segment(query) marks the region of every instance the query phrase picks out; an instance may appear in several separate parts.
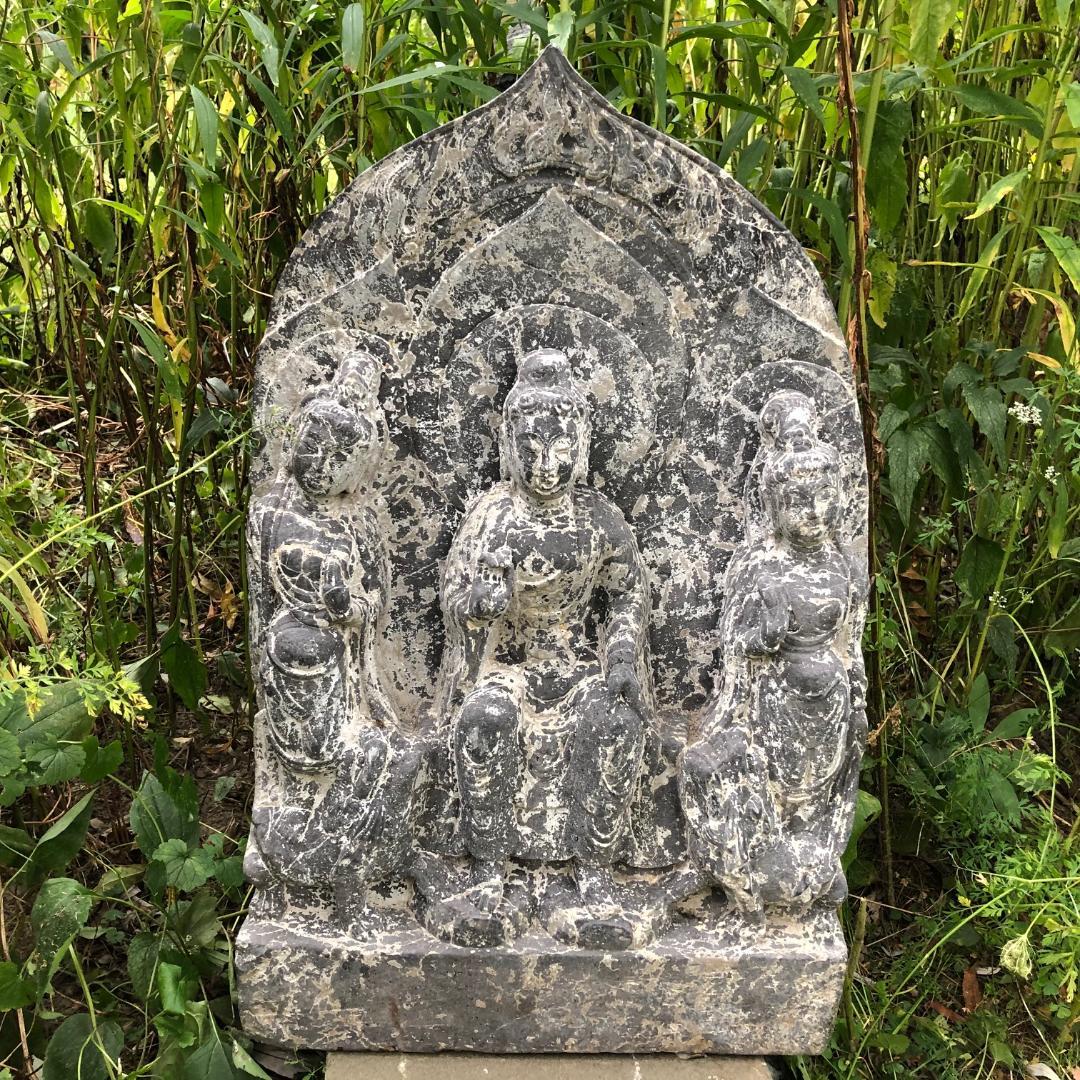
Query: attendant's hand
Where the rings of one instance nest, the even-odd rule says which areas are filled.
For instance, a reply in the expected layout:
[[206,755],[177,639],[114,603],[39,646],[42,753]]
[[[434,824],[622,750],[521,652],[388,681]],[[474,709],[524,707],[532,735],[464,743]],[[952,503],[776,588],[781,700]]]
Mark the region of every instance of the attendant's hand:
[[512,558],[509,551],[504,548],[494,553],[485,553],[480,559],[480,571],[473,580],[468,601],[468,613],[472,618],[487,621],[493,620],[503,615],[508,609],[512,594]]
[[779,649],[789,625],[790,609],[786,589],[779,585],[760,585],[758,591],[762,605],[760,628],[761,643],[766,652],[773,653]]
[[329,615],[336,620],[346,619],[352,612],[352,598],[345,574],[345,569],[340,558],[330,557],[323,573],[322,601]]
[[644,717],[646,709],[643,691],[634,664],[624,661],[613,664],[610,668],[607,675],[607,682],[608,690],[614,698],[623,700],[640,716]]

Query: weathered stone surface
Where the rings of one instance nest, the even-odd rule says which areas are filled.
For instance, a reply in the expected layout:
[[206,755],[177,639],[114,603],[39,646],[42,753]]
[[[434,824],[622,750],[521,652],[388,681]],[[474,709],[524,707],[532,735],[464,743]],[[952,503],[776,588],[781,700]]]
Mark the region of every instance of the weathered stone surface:
[[727,175],[674,141],[619,115],[549,48],[523,78],[489,105],[406,146],[362,175],[312,227],[281,278],[257,366],[253,484],[249,525],[253,649],[257,657],[256,796],[246,868],[256,889],[237,955],[244,1023],[255,1036],[297,1046],[402,1050],[812,1052],[825,1042],[843,975],[844,949],[833,908],[847,890],[839,859],[850,830],[865,723],[859,638],[864,617],[866,492],[860,425],[846,352],[823,286],[792,236]]
[[300,1029],[309,1045],[358,1050],[440,1050],[498,1052],[782,1054],[820,1052],[830,1029],[843,979],[845,947],[834,913],[818,910],[807,920],[773,918],[764,932],[747,922],[716,915],[682,919],[651,947],[604,953],[563,945],[541,931],[526,932],[510,949],[470,949],[434,941],[414,924],[367,942],[302,934],[283,926],[262,925],[247,932],[241,966],[241,1003],[246,1031],[268,1042],[290,1042]]
[[530,1056],[512,1058],[474,1054],[402,1055],[359,1053],[332,1053],[327,1058],[325,1080],[503,1080],[508,1077],[526,1077],[530,1080],[776,1080],[776,1072],[761,1058],[676,1057],[669,1055],[595,1055],[587,1057],[569,1054],[542,1057]]

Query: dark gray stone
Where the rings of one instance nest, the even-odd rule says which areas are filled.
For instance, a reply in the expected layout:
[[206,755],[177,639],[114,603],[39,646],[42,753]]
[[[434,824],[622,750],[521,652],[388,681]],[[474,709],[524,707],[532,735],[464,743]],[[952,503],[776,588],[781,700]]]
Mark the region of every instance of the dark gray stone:
[[[284,1033],[300,1030],[312,1044],[350,1050],[473,1051],[492,1053],[630,1053],[783,1054],[820,1052],[830,1030],[843,979],[845,945],[832,914],[819,909],[804,921],[775,917],[763,932],[748,922],[708,912],[682,918],[652,947],[608,952],[563,945],[539,930],[525,933],[508,949],[464,948],[436,941],[414,924],[369,941],[289,932],[264,924],[246,932],[240,994],[245,1028],[256,1039],[281,1042]],[[272,998],[262,990],[266,986],[276,987]]]
[[256,889],[237,952],[244,1025],[257,1037],[295,1046],[410,1050],[815,1052],[830,1029],[846,958],[834,908],[847,890],[839,861],[851,826],[865,724],[860,636],[865,611],[866,488],[859,419],[846,352],[825,292],[794,238],[727,175],[674,141],[617,114],[550,47],[522,79],[489,105],[400,149],[359,178],[312,227],[283,274],[257,364],[254,477],[249,526],[253,644],[258,659],[257,788],[246,867]]

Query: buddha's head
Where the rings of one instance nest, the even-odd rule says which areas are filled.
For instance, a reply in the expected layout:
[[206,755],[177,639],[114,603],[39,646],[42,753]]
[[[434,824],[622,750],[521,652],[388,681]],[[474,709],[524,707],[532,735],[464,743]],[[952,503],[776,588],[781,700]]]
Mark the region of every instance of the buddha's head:
[[807,550],[819,549],[833,538],[841,520],[840,466],[839,455],[833,447],[818,438],[816,428],[817,417],[813,404],[805,395],[790,391],[782,391],[771,398],[762,410],[760,418],[763,439],[769,446],[761,476],[763,498],[774,535],[796,548]]
[[378,401],[380,374],[378,363],[366,353],[356,353],[343,358],[333,381],[304,400],[294,424],[291,445],[290,471],[304,492],[314,498],[352,493],[371,486],[386,448],[387,434],[385,419]]
[[501,450],[503,474],[521,490],[537,501],[550,502],[562,497],[587,473],[591,428],[590,407],[587,399],[575,383],[567,355],[555,349],[538,349],[520,359],[516,381],[504,402]]

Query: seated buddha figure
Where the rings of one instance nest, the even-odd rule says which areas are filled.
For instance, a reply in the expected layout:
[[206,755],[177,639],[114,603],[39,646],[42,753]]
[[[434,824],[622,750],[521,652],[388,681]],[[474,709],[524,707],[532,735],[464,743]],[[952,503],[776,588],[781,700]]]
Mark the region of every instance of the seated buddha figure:
[[458,799],[457,850],[472,857],[474,887],[458,898],[443,936],[460,939],[454,919],[476,930],[470,939],[499,944],[509,895],[504,890],[512,860],[554,867],[547,901],[539,900],[539,916],[554,934],[573,943],[626,947],[636,935],[613,898],[610,868],[631,858],[633,805],[641,777],[652,696],[644,650],[650,597],[635,539],[619,508],[586,483],[591,427],[590,403],[575,383],[567,356],[544,348],[520,359],[516,381],[504,402],[500,452],[504,479],[472,503],[459,527],[445,567],[441,600],[449,638],[442,668],[439,712],[446,718],[449,761]]

